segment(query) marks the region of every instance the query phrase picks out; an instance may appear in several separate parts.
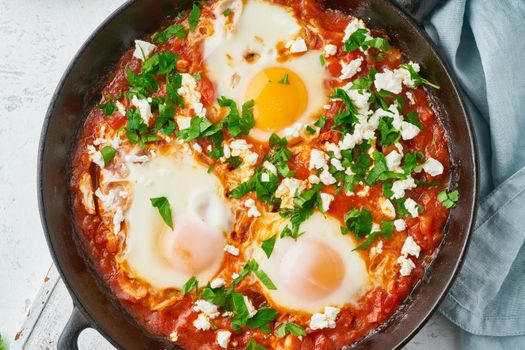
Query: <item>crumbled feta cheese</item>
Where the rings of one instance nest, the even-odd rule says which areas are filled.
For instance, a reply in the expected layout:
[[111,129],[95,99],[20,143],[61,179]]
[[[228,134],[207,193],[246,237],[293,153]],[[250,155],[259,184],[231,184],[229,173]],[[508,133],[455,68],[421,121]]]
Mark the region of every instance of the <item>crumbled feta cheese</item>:
[[[411,88],[415,88],[415,82],[412,78],[410,72],[406,69],[404,68],[400,68],[395,71],[398,76],[402,77],[403,81],[403,83],[407,86]],[[406,65],[410,65],[412,68],[416,73],[420,71],[420,67],[418,63],[415,63],[411,61]]]
[[120,101],[116,101],[115,104],[117,107],[118,112],[123,116],[127,115],[126,114],[126,110],[124,106]]
[[211,325],[208,319],[205,314],[201,313],[200,313],[197,318],[193,321],[193,325],[196,329],[206,331],[204,330],[209,330],[211,327]]
[[398,151],[394,150],[393,150],[385,156],[385,161],[386,159],[387,166],[390,171],[394,171],[398,170],[402,160],[402,156]]
[[267,173],[262,173],[261,176],[261,182],[269,182],[270,180],[270,175]]
[[130,163],[144,163],[149,161],[151,159],[146,155],[138,156],[135,154],[127,154],[129,155],[125,155],[124,160],[125,158],[125,162]]
[[395,218],[396,214],[396,211],[394,206],[390,200],[389,199],[381,198],[379,200],[380,207],[384,215],[385,215],[391,218]]
[[183,130],[189,128],[191,124],[191,117],[184,117],[180,116],[176,118],[176,122],[179,130]]
[[230,341],[231,336],[231,332],[226,330],[218,330],[216,334],[216,340],[220,347],[226,349],[228,348],[228,345]]
[[420,251],[421,251],[421,247],[417,244],[411,236],[408,236],[404,243],[403,248],[402,246],[401,254],[405,256],[411,255],[417,257],[415,258],[419,257]]
[[[359,29],[367,29],[364,23],[361,19],[353,18],[348,24],[344,31],[344,35],[343,42],[347,41],[353,33]],[[367,39],[371,38],[368,33],[367,35]]]
[[223,153],[225,158],[227,159],[231,157],[231,151],[230,147],[226,144],[224,144],[223,147]]
[[364,60],[360,57],[356,59],[355,59],[348,63],[341,62],[342,69],[341,70],[341,74],[339,77],[340,80],[344,80],[352,78],[355,74],[361,70],[361,65],[363,61]]
[[244,206],[248,208],[248,217],[257,217],[261,216],[261,214],[258,210],[257,208],[254,200],[250,198],[251,199],[247,199],[244,203]]
[[330,161],[330,164],[338,171],[343,171],[345,169],[342,165],[340,160],[336,158],[332,158]]
[[205,300],[200,299],[195,301],[193,306],[193,310],[197,312],[200,312],[206,315],[209,319],[213,319],[219,316],[220,312],[218,310],[217,306]]
[[147,99],[139,99],[135,96],[133,96],[131,102],[139,111],[141,116],[145,123],[145,124],[149,124],[150,119],[153,115],[151,111],[151,106]]
[[350,89],[354,83],[350,83],[346,85],[345,84],[344,89],[350,98],[361,114],[366,115],[368,112],[370,105],[368,101],[370,100],[371,93],[365,90]]
[[410,140],[417,136],[421,130],[415,125],[411,123],[404,121],[401,124],[401,136],[403,140]]
[[156,48],[156,45],[150,43],[145,41],[139,40],[135,40],[135,51],[134,49],[133,57],[143,60],[147,59],[150,55],[152,51]]
[[178,340],[178,332],[174,331],[171,333],[170,333],[169,337],[172,342],[177,342]]
[[313,314],[310,320],[309,327],[313,330],[329,328],[336,328],[336,320],[337,316],[341,309],[335,307],[325,306],[324,313],[317,313]]
[[333,152],[334,157],[338,159],[341,159],[342,155],[341,154],[341,150],[338,145],[337,145],[334,143],[326,143],[325,146],[326,151],[331,152]]
[[239,275],[238,273],[233,273],[231,277],[231,278],[235,280],[236,279],[240,276]]
[[116,236],[120,231],[121,229],[121,224],[124,220],[125,219],[122,211],[120,208],[117,208],[113,217],[113,231]]
[[414,180],[410,175],[407,179],[403,180],[398,180],[393,183],[392,188],[393,195],[392,198],[397,199],[401,198],[405,196],[405,191],[411,189],[416,188],[417,186]]
[[251,147],[251,145],[247,143],[248,142],[244,139],[237,139],[233,141],[232,141],[229,146],[231,150],[231,156],[239,156],[245,151],[249,150]]
[[206,109],[201,102],[195,102],[194,104],[193,102],[192,108],[194,111],[195,115],[201,117],[205,117],[207,111]]
[[281,208],[293,208],[293,198],[297,195],[304,190],[305,186],[304,182],[298,179],[292,178],[285,178],[279,185],[276,190],[275,195],[277,198],[281,198]]
[[437,160],[433,158],[429,158],[423,165],[423,170],[428,174],[432,176],[437,176],[442,174],[444,170],[442,163]]
[[334,196],[330,194],[324,193],[320,193],[321,201],[321,208],[323,212],[327,212],[329,210],[331,202],[334,200]]
[[276,166],[272,163],[268,161],[264,161],[263,166],[263,168],[267,170],[274,175],[278,174],[277,173],[277,169]]
[[225,284],[225,280],[221,278],[216,278],[210,282],[210,287],[214,289],[223,287]]
[[366,185],[361,189],[361,190],[356,193],[359,197],[363,197],[367,196],[370,190],[370,187]]
[[331,105],[329,104],[325,104],[324,106],[323,104],[323,109],[328,110],[332,109],[331,108]]
[[294,40],[291,40],[286,43],[285,47],[290,49],[290,53],[300,53],[308,51],[308,49],[306,43],[303,38],[299,37]]
[[326,185],[330,185],[336,183],[337,180],[333,176],[330,172],[329,173],[328,167],[325,166],[319,177],[321,182]]
[[318,176],[314,174],[310,174],[312,175],[309,175],[308,180],[311,184],[316,184],[320,183],[320,180]]
[[419,216],[418,205],[413,199],[409,198],[407,198],[404,203],[404,205],[407,210],[413,218],[417,217]]
[[378,91],[383,90],[391,92],[395,94],[401,93],[402,87],[403,77],[397,74],[393,70],[386,69],[381,73],[377,73],[375,76],[374,85]]
[[291,126],[287,128],[285,128],[284,133],[287,138],[296,138],[300,136],[300,131],[302,130],[303,126],[303,124],[299,122],[295,123]]
[[116,135],[110,142],[111,147],[115,148],[113,149],[118,149],[120,146],[122,142],[122,140],[120,138],[119,134],[116,134]]
[[256,164],[258,159],[258,154],[254,152],[250,152],[248,153],[243,155],[243,161],[245,161],[248,165],[252,165],[252,166]]
[[374,256],[382,253],[383,245],[383,241],[379,241],[375,246],[370,249],[370,255]]
[[397,260],[401,267],[400,268],[400,272],[401,276],[409,276],[414,268],[415,268],[415,265],[413,261],[405,256],[401,255]]
[[406,96],[410,104],[413,105],[415,104],[415,100],[413,95],[412,92],[408,91],[407,93],[406,91]]
[[88,145],[87,148],[90,155],[91,161],[95,164],[102,168],[105,166],[104,160],[100,151],[96,151],[98,150],[92,145]]
[[201,151],[203,151],[201,146],[197,143],[193,143],[193,148],[196,152],[201,153],[203,152]]
[[239,248],[236,247],[232,245],[226,245],[224,249],[224,251],[225,251],[232,255],[237,256],[239,255]]
[[327,57],[335,55],[337,52],[337,46],[332,44],[328,44],[324,46],[324,55]]
[[406,228],[406,224],[404,220],[402,219],[398,219],[394,221],[394,225],[397,231],[401,232],[405,230]]
[[310,153],[309,169],[320,169],[326,166],[327,162],[327,155],[322,151],[316,149],[312,149]]
[[243,296],[244,302],[248,311],[249,315],[249,318],[253,317],[257,312],[257,311],[247,296]]
[[180,75],[182,78],[181,83],[181,87],[177,91],[178,94],[182,96],[187,106],[192,106],[193,109],[194,104],[201,102],[201,93],[197,89],[197,82],[192,74],[184,73]]

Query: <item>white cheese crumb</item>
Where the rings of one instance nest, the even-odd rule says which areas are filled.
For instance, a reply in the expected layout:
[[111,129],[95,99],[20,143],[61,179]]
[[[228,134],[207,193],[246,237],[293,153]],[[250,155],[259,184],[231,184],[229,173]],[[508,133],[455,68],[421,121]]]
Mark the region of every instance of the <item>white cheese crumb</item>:
[[347,93],[350,98],[357,108],[360,114],[367,115],[369,110],[370,105],[368,101],[370,100],[371,95],[368,91],[364,90],[351,89],[353,83],[349,83],[343,87],[343,88]]
[[395,94],[401,93],[402,89],[403,76],[402,76],[391,70],[386,69],[381,73],[377,73],[375,76],[374,84],[377,90],[378,91],[383,90],[391,92]]
[[417,186],[414,180],[410,175],[407,179],[403,180],[398,180],[393,183],[392,188],[393,195],[392,198],[397,199],[401,198],[405,196],[405,191],[411,189],[416,188]]
[[404,205],[407,210],[413,218],[417,217],[419,216],[418,205],[413,199],[409,198],[407,198],[404,203]]
[[216,338],[217,342],[221,348],[227,349],[230,341],[231,336],[231,332],[226,330],[218,330],[216,334]]
[[231,157],[231,151],[230,147],[226,144],[224,144],[223,147],[223,153],[225,158],[227,159]]
[[442,174],[444,170],[442,163],[437,160],[433,158],[429,158],[423,165],[423,170],[428,174],[432,176],[437,176]]
[[404,220],[402,219],[398,219],[394,221],[394,225],[397,231],[401,232],[405,230],[406,228],[406,224]]
[[385,156],[385,161],[386,159],[387,166],[390,171],[394,171],[398,170],[402,160],[402,156],[398,151],[394,150],[389,153],[389,154]]
[[312,184],[319,184],[320,182],[320,180],[318,176],[314,174],[311,174],[308,178],[309,182]]
[[237,273],[233,273],[231,277],[233,279],[235,279],[239,277],[239,274]]
[[329,171],[327,166],[325,166],[319,177],[321,182],[326,185],[330,185],[336,183],[337,181]]
[[222,287],[225,285],[225,280],[221,278],[216,278],[210,282],[210,287],[214,289]]
[[150,55],[152,51],[156,48],[156,45],[150,43],[145,41],[139,40],[135,40],[135,51],[134,49],[133,57],[143,60],[147,59]]
[[379,241],[375,246],[370,249],[370,255],[374,256],[375,255],[381,254],[383,249],[383,241]]
[[178,340],[178,332],[174,331],[171,333],[170,333],[169,337],[172,342],[177,342]]
[[151,111],[151,106],[147,99],[139,99],[135,96],[133,96],[131,102],[139,111],[141,116],[145,123],[145,124],[149,124],[150,119],[153,115]]
[[417,136],[421,130],[415,125],[411,123],[404,121],[401,124],[401,136],[403,140],[410,140]]
[[118,112],[123,116],[127,115],[126,114],[126,110],[124,106],[120,101],[116,101],[115,104],[117,107]]
[[196,329],[206,331],[204,330],[209,330],[211,327],[211,325],[208,319],[205,314],[201,313],[200,313],[197,318],[193,321],[193,325]]
[[300,37],[296,39],[288,41],[284,47],[289,48],[289,49],[291,53],[300,53],[308,51],[308,49],[306,43],[303,38]]
[[409,276],[414,268],[415,268],[415,266],[414,262],[410,259],[404,256],[400,256],[397,260],[397,262],[401,265],[400,270],[401,277],[402,276]]
[[125,162],[130,163],[144,163],[149,161],[150,159],[147,155],[138,156],[134,154],[127,154],[129,155],[125,155]]
[[[359,29],[367,29],[364,23],[361,19],[353,18],[348,24],[344,31],[344,35],[343,42],[348,40],[353,33]],[[368,33],[367,35],[367,39],[371,38]]]
[[192,104],[192,107],[196,116],[203,117],[205,117],[207,111],[206,109],[201,102],[196,102]]
[[326,143],[325,145],[325,149],[329,152],[333,152],[335,158],[340,159],[341,159],[342,155],[341,154],[341,150],[338,145],[337,145],[334,143]]
[[355,59],[348,63],[341,62],[342,69],[341,70],[341,74],[339,77],[340,80],[344,80],[352,78],[355,74],[361,70],[361,65],[363,61],[364,60],[360,57],[356,59]]
[[193,309],[194,311],[203,313],[204,315],[210,319],[214,319],[220,315],[220,313],[218,310],[217,306],[205,300],[199,299],[201,300],[196,300],[194,303]]
[[317,313],[313,314],[310,320],[309,327],[313,330],[329,328],[336,328],[336,320],[337,316],[341,309],[335,307],[325,306],[324,313]]
[[404,243],[403,248],[402,246],[401,254],[405,256],[411,255],[417,257],[415,258],[419,257],[420,251],[421,251],[421,247],[417,244],[411,236],[408,236]]
[[247,143],[248,142],[244,139],[237,139],[233,141],[232,141],[229,146],[231,150],[231,156],[239,156],[245,151],[249,150],[251,147],[251,145]]
[[117,208],[113,217],[113,231],[116,236],[120,231],[121,229],[121,224],[124,220],[125,219],[122,211],[120,208]]
[[256,164],[258,159],[258,154],[254,152],[249,152],[243,156],[243,160],[249,165],[253,165],[252,166]]
[[337,171],[341,171],[345,170],[345,169],[342,165],[340,160],[336,158],[332,158],[330,161],[330,163]]
[[249,318],[253,317],[257,312],[257,311],[247,296],[243,296],[244,302],[248,311],[249,315]]
[[248,208],[248,217],[257,217],[261,216],[261,214],[258,210],[257,208],[254,200],[250,198],[251,199],[247,199],[244,203],[244,206]]
[[316,149],[312,149],[310,154],[309,169],[320,169],[326,166],[327,162],[327,155],[322,151]]
[[337,46],[332,44],[328,44],[324,46],[324,55],[327,57],[335,55],[337,52]]
[[324,193],[320,193],[321,201],[322,212],[326,212],[329,210],[331,203],[334,199],[334,196],[330,194]]
[[88,145],[87,148],[89,154],[92,162],[102,168],[105,166],[105,165],[101,152],[96,149],[93,145]]
[[183,130],[189,128],[191,124],[191,117],[177,117],[176,120],[177,125],[179,130]]
[[295,123],[291,126],[287,128],[285,128],[284,133],[287,138],[296,138],[300,136],[300,131],[301,131],[303,127],[302,123],[296,122],[298,123]]
[[269,182],[270,180],[270,175],[267,173],[262,173],[261,176],[261,182]]
[[383,213],[384,214],[389,217],[391,218],[395,218],[396,214],[395,208],[391,201],[389,199],[381,198],[379,200],[380,207]]
[[410,104],[413,105],[415,104],[415,100],[413,95],[412,92],[408,91],[407,93],[406,91],[406,96]]
[[232,245],[226,245],[224,249],[227,252],[232,255],[237,256],[239,255],[239,248],[236,247]]
[[119,134],[115,134],[117,135],[110,141],[110,145],[115,149],[118,149],[120,146],[122,142],[122,141]]
[[274,175],[278,174],[277,173],[277,169],[276,166],[272,163],[268,161],[264,161],[263,166],[263,168],[267,170]]
[[193,143],[193,148],[196,152],[201,153],[203,152],[201,151],[203,151],[201,146],[197,143]]

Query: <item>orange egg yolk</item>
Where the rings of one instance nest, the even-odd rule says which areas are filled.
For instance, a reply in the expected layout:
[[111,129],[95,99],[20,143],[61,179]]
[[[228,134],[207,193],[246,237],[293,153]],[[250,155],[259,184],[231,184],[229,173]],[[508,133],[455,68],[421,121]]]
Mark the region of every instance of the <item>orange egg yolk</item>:
[[248,87],[246,95],[246,100],[254,99],[254,115],[256,123],[256,128],[269,132],[276,132],[281,129],[289,126],[299,120],[305,111],[307,106],[308,98],[307,90],[301,78],[291,70],[281,67],[273,67],[265,69],[257,74],[251,81]]
[[182,218],[174,223],[174,231],[166,225],[163,226],[158,244],[162,255],[171,266],[175,269],[190,276],[197,275],[205,270],[223,257],[224,240],[222,237],[202,223],[195,220]]
[[297,297],[308,300],[318,300],[330,294],[340,286],[344,278],[345,270],[343,261],[337,252],[327,245],[321,242],[313,240],[298,240],[285,255],[282,262],[281,273],[282,281],[286,284],[286,288]]

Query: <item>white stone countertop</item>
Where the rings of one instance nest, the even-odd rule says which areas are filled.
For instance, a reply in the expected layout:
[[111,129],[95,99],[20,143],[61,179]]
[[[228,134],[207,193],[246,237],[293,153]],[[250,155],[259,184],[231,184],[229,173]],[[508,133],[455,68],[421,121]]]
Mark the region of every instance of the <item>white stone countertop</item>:
[[[19,330],[51,264],[51,260],[41,228],[37,206],[36,183],[37,150],[42,122],[51,96],[63,72],[77,50],[99,23],[125,1],[121,0],[0,0],[0,248],[0,333],[9,344],[17,346],[13,338]],[[407,345],[407,349],[458,349],[458,330],[442,316],[436,314],[415,338]],[[81,349],[108,349],[111,347],[95,332],[89,331],[81,336]],[[70,305],[65,305],[61,311],[65,320],[70,312]]]

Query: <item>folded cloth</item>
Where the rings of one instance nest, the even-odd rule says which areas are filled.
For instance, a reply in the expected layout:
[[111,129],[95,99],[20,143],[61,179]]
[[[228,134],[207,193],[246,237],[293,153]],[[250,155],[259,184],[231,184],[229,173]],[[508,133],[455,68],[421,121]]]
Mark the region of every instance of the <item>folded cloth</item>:
[[464,263],[450,291],[440,306],[440,311],[453,322],[464,330],[461,334],[462,348],[491,349],[525,349],[525,75],[525,0],[449,0],[430,17],[425,26],[426,30],[437,43],[460,80],[477,136],[476,144],[480,155],[480,200],[478,214]]

